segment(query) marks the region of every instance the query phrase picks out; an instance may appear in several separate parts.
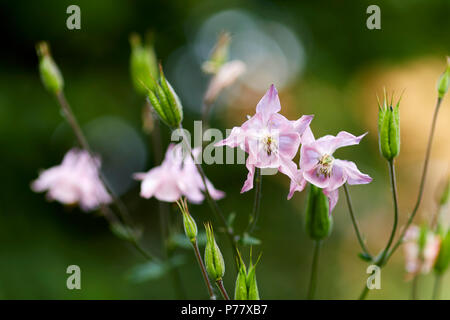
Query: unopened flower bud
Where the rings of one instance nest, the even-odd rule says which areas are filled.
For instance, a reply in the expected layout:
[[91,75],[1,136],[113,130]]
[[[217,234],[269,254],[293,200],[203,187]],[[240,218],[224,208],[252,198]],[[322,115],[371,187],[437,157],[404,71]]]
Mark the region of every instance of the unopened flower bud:
[[181,212],[182,212],[183,218],[184,230],[186,235],[192,243],[196,242],[196,240],[198,232],[196,223],[194,219],[190,214],[189,212],[186,198],[176,202],[179,207]]
[[39,59],[39,68],[41,79],[44,85],[47,90],[54,94],[58,94],[63,88],[64,84],[63,78],[58,67],[57,66],[51,56],[47,42],[41,42],[36,45],[37,52]]
[[446,69],[439,79],[437,84],[438,96],[438,97],[442,99],[447,92],[449,87],[450,81],[450,57],[447,57],[447,65]]
[[154,83],[154,89],[148,88],[148,98],[151,104],[162,121],[172,128],[178,127],[182,121],[183,117],[183,112],[181,103],[177,95],[165,77],[161,67],[160,66],[159,81]]
[[307,202],[305,220],[305,225],[306,231],[310,238],[314,240],[321,240],[325,238],[330,234],[332,227],[332,217],[329,212],[329,202],[327,196],[323,193],[322,189],[310,184],[307,198]]
[[442,238],[438,255],[434,267],[435,272],[439,274],[443,274],[445,272],[449,265],[450,259],[450,230],[448,230],[442,237]]
[[222,254],[215,240],[212,227],[210,223],[205,224],[207,240],[205,251],[205,255],[204,258],[206,267],[209,277],[215,281],[219,281],[223,278],[225,271],[225,265]]
[[250,264],[247,272],[246,267],[239,254],[239,269],[236,281],[235,288],[235,300],[260,300],[260,298],[256,278],[256,266],[258,261],[254,266],[250,257]]
[[393,160],[399,154],[400,150],[400,120],[399,109],[400,99],[395,107],[392,106],[392,99],[389,106],[385,92],[383,104],[378,103],[379,107],[378,127],[379,135],[379,141],[380,151],[384,158],[389,161]]
[[149,43],[142,45],[140,36],[134,33],[130,35],[131,54],[130,59],[130,70],[133,84],[137,92],[146,96],[148,89],[154,89],[155,81],[158,77],[158,70],[155,52],[151,43]]
[[216,74],[224,63],[228,60],[228,55],[231,38],[230,34],[227,32],[222,32],[219,36],[216,44],[212,51],[209,60],[204,63],[202,67],[203,71],[210,74]]

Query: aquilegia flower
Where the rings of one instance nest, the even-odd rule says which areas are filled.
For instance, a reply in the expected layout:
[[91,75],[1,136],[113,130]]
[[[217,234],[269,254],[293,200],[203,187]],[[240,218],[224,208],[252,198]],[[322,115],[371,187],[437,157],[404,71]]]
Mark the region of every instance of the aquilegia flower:
[[328,135],[315,140],[312,131],[308,128],[305,132],[302,138],[302,145],[300,153],[300,169],[297,173],[295,178],[291,182],[291,186],[288,198],[289,200],[295,191],[302,191],[308,182],[322,189],[324,193],[329,199],[329,207],[331,213],[338,200],[338,188],[345,183],[352,185],[359,184],[366,184],[371,182],[372,178],[366,174],[361,173],[354,162],[334,158],[333,154],[338,148],[358,144],[365,134],[357,137],[347,132],[343,131],[339,132],[336,136]]
[[101,163],[99,158],[93,159],[86,150],[71,149],[65,156],[61,164],[48,169],[40,173],[39,178],[32,182],[31,189],[36,192],[42,192],[47,191],[47,198],[50,200],[55,200],[67,205],[78,204],[82,210],[89,211],[97,208],[102,204],[109,204],[112,200],[99,177],[99,171]]
[[[152,169],[146,173],[137,173],[133,176],[138,180],[142,180],[140,195],[144,198],[149,198],[154,197],[161,201],[170,202],[174,202],[184,196],[192,203],[201,203],[204,199],[203,191],[205,190],[202,179],[191,156],[183,153],[182,143],[176,144],[170,144],[166,152],[165,157],[161,165]],[[206,184],[211,197],[216,200],[224,197],[225,193],[219,190],[215,189],[210,181],[206,178]],[[199,156],[200,148],[196,148],[192,150],[195,157]]]
[[220,146],[239,147],[249,155],[246,162],[246,166],[249,172],[243,187],[241,193],[245,192],[253,188],[253,181],[255,168],[274,168],[294,179],[297,171],[297,166],[292,160],[296,154],[300,145],[302,135],[312,120],[314,116],[303,116],[299,119],[295,121],[291,121],[278,113],[281,109],[277,91],[273,84],[256,106],[256,114],[243,123],[241,127],[234,127],[227,138],[217,143],[216,146]]
[[439,236],[426,228],[420,228],[414,225],[409,227],[405,234],[404,242],[404,249],[407,275],[407,279],[413,277],[419,273],[425,274],[430,272],[433,267],[439,253],[441,241]]

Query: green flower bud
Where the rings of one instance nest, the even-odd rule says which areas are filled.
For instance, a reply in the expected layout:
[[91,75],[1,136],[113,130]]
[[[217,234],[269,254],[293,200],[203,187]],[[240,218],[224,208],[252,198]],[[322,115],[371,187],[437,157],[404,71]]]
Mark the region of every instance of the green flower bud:
[[174,128],[178,127],[182,121],[183,117],[183,112],[181,103],[177,95],[165,77],[161,67],[160,66],[159,81],[154,83],[154,88],[152,89],[148,88],[148,98],[151,104],[156,112],[163,122],[167,124],[169,127]]
[[46,42],[41,42],[36,45],[37,52],[39,59],[39,66],[40,76],[42,81],[44,85],[47,90],[54,94],[58,94],[63,88],[64,84],[63,78],[57,66],[51,57],[48,45]]
[[235,288],[235,300],[260,300],[260,298],[256,278],[256,267],[258,260],[254,266],[250,258],[250,264],[247,272],[246,267],[239,254],[239,269],[236,281]]
[[211,53],[209,60],[205,62],[202,66],[203,72],[211,74],[216,74],[222,66],[224,64],[227,62],[229,53],[229,48],[231,41],[231,35],[227,32],[222,32],[219,36],[216,44]]
[[438,96],[438,97],[442,99],[447,92],[449,87],[450,81],[450,57],[447,57],[447,67],[446,69],[439,79],[437,84]]
[[321,240],[325,238],[330,234],[332,227],[332,217],[329,212],[329,204],[328,199],[320,188],[310,184],[307,198],[307,202],[305,220],[305,225],[306,231],[310,238],[314,240]]
[[434,268],[435,272],[439,274],[443,274],[446,270],[448,267],[450,260],[450,230],[448,230],[441,239],[441,243],[438,256],[435,263]]
[[222,254],[215,240],[212,227],[210,223],[205,224],[207,240],[205,251],[205,256],[204,258],[207,271],[211,279],[215,281],[219,281],[223,278],[225,271],[225,266]]
[[130,35],[131,52],[130,61],[130,69],[132,81],[136,91],[140,94],[146,95],[149,89],[154,89],[155,81],[158,77],[158,70],[156,56],[152,45],[149,43],[144,46],[142,44],[139,35],[134,33]]
[[384,97],[383,106],[378,102],[379,110],[378,126],[379,136],[379,141],[380,151],[384,158],[390,161],[394,159],[399,154],[400,150],[400,118],[399,109],[400,99],[395,107],[392,106],[392,99],[389,107],[387,102],[386,93],[384,93]]
[[196,223],[194,219],[190,214],[188,210],[188,207],[186,198],[176,202],[179,207],[181,212],[182,212],[183,218],[184,230],[186,235],[192,243],[196,242],[196,240],[198,232]]

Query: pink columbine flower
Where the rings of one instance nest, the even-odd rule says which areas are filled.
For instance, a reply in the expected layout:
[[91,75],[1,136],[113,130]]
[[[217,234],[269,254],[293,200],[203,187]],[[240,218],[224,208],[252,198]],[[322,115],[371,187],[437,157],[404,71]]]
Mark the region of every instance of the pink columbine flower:
[[285,117],[278,113],[281,109],[277,91],[273,84],[256,106],[256,114],[243,123],[241,127],[234,127],[227,138],[217,143],[216,146],[220,146],[239,147],[249,154],[245,165],[249,171],[241,193],[245,192],[253,188],[253,181],[255,168],[275,168],[279,171],[287,175],[292,179],[294,178],[297,170],[297,165],[292,160],[297,153],[301,140],[302,135],[312,120],[314,116],[303,116],[299,119],[295,121],[289,121]]
[[329,199],[330,207],[330,213],[338,201],[338,188],[345,183],[352,185],[359,184],[366,184],[371,182],[372,178],[366,174],[361,173],[354,162],[334,158],[333,154],[338,148],[358,144],[365,134],[358,137],[344,131],[339,132],[337,136],[327,135],[316,140],[309,127],[305,132],[302,139],[302,145],[300,153],[300,168],[295,177],[291,182],[290,192],[288,198],[289,200],[295,191],[303,191],[307,181],[322,189],[324,193]]
[[414,225],[409,227],[405,234],[404,242],[405,264],[405,268],[407,272],[407,279],[409,279],[420,273],[426,274],[430,272],[434,265],[439,253],[441,241],[439,236],[430,231],[426,231],[425,242],[424,246],[421,250],[419,243],[419,239],[421,231],[419,227]]
[[[203,182],[194,162],[190,155],[183,152],[182,143],[176,144],[170,144],[166,152],[165,157],[161,165],[152,169],[146,173],[137,173],[133,176],[138,180],[142,180],[140,195],[144,198],[149,198],[154,197],[161,201],[170,202],[174,202],[184,196],[192,203],[201,203],[204,199],[203,191],[205,190]],[[215,189],[210,181],[206,179],[208,190],[212,198],[217,200],[224,197],[225,193],[219,190]],[[198,156],[200,152],[200,147],[193,150],[194,157]]]
[[92,159],[86,150],[71,149],[65,156],[61,164],[48,169],[40,173],[39,178],[32,182],[31,187],[34,192],[42,192],[47,191],[47,198],[50,200],[55,200],[67,205],[78,204],[82,210],[89,211],[97,208],[102,204],[109,204],[112,200],[99,177],[99,170],[101,163],[99,158]]

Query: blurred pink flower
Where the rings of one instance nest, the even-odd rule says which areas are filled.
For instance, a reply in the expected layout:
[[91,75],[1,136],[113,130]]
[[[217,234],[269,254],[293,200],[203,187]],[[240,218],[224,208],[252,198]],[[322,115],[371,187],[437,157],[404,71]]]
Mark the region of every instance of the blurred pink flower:
[[[182,143],[176,144],[170,144],[166,152],[165,157],[161,165],[152,169],[146,173],[137,173],[133,176],[138,180],[142,180],[140,195],[144,198],[149,198],[154,197],[161,201],[170,202],[174,202],[184,196],[192,203],[201,203],[204,199],[204,194],[201,192],[205,190],[202,179],[191,156],[183,153]],[[212,198],[217,200],[224,197],[225,193],[219,190],[215,189],[210,181],[206,179],[208,190]],[[193,150],[194,157],[198,156],[200,152],[200,147]]]
[[214,76],[211,80],[207,90],[204,98],[207,103],[212,103],[216,99],[220,92],[231,85],[246,71],[246,67],[243,61],[238,60],[234,60],[224,64]]
[[439,253],[441,241],[439,236],[428,230],[426,232],[424,248],[420,248],[419,240],[421,231],[419,227],[414,225],[409,227],[405,234],[404,242],[405,264],[405,268],[407,272],[407,279],[409,279],[420,273],[426,274],[430,272],[433,267]]
[[305,132],[302,139],[302,145],[300,153],[300,167],[291,183],[288,199],[292,197],[295,191],[303,191],[307,181],[322,189],[324,193],[329,199],[329,207],[331,213],[338,200],[338,188],[345,183],[352,185],[359,184],[366,184],[371,182],[372,178],[366,174],[361,173],[354,162],[334,158],[333,154],[338,148],[346,146],[358,144],[365,134],[358,137],[344,131],[339,132],[337,136],[327,135],[316,140],[309,127]]
[[239,147],[249,155],[246,162],[246,166],[249,172],[243,187],[241,193],[245,192],[253,188],[253,182],[255,167],[262,168],[275,168],[293,179],[297,171],[297,166],[292,160],[296,154],[300,145],[302,135],[312,120],[314,116],[303,116],[299,119],[295,121],[287,120],[285,117],[278,113],[281,109],[277,91],[273,84],[259,102],[256,108],[256,114],[243,123],[241,127],[234,127],[227,138],[217,143],[216,146],[220,146]]
[[50,200],[55,200],[67,205],[74,204],[78,204],[82,210],[89,211],[97,208],[102,204],[109,204],[112,200],[99,177],[99,170],[101,163],[99,158],[92,159],[86,150],[71,149],[65,156],[61,164],[43,171],[36,180],[32,182],[31,187],[33,191],[38,192],[47,191],[47,198]]

